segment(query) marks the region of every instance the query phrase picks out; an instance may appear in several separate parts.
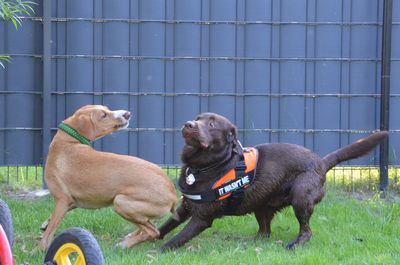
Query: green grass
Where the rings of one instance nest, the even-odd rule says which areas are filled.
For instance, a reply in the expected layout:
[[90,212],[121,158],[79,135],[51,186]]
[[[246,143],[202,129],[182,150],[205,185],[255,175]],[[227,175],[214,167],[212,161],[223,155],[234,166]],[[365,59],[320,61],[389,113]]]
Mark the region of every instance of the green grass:
[[[67,214],[58,231],[71,227],[79,226],[91,231],[100,242],[107,265],[138,264],[254,264],[400,264],[400,201],[395,198],[394,202],[383,201],[375,197],[364,200],[356,200],[348,194],[331,190],[317,207],[311,220],[311,227],[314,234],[310,242],[294,251],[287,251],[283,247],[297,236],[298,224],[290,207],[275,216],[272,226],[272,235],[270,239],[254,240],[253,237],[257,230],[257,223],[252,215],[241,217],[227,217],[215,221],[212,227],[204,232],[180,249],[169,253],[158,253],[159,249],[172,235],[161,241],[147,242],[128,250],[115,249],[114,245],[126,234],[132,231],[133,227],[109,208],[97,210],[76,209]],[[39,227],[50,214],[53,208],[53,200],[49,197],[31,201],[4,198],[9,205],[14,219],[15,243],[13,250],[17,265],[26,262],[32,265],[43,262],[44,254],[37,247],[40,235]],[[183,227],[179,227],[173,233],[178,231]]]
[[37,189],[42,187],[43,169],[41,166],[2,166],[0,169],[0,184],[2,184],[1,190],[14,189]]
[[[95,210],[76,209],[67,214],[58,231],[77,226],[82,227],[93,233],[100,243],[107,264],[208,264],[366,264],[400,264],[400,229],[399,168],[391,168],[389,172],[391,196],[389,200],[384,201],[378,198],[379,171],[375,168],[357,168],[337,167],[327,174],[327,197],[316,207],[311,223],[314,236],[306,245],[294,251],[285,251],[284,246],[297,236],[298,224],[291,208],[287,208],[275,217],[272,227],[273,233],[271,239],[257,240],[253,239],[258,227],[253,215],[241,217],[228,217],[215,221],[212,227],[185,245],[182,249],[169,253],[162,254],[158,252],[159,248],[177,232],[181,230],[183,226],[176,229],[162,241],[148,242],[128,250],[121,250],[114,247],[125,235],[133,230],[133,226],[121,218],[110,208]],[[37,247],[41,233],[39,227],[50,215],[54,206],[53,201],[50,197],[34,200],[21,200],[3,196],[9,204],[14,219],[15,243],[13,251],[17,265],[27,261],[30,265],[40,264],[45,256]],[[26,190],[39,189],[42,184],[42,167],[0,167],[1,194],[8,192],[20,194]],[[180,170],[174,167],[165,167],[165,172],[175,180]],[[353,197],[364,198],[359,201]],[[342,191],[350,191],[353,193],[346,193]]]
[[[378,167],[345,167],[347,166],[341,167],[338,166],[328,172],[326,176],[327,185],[332,188],[338,189],[343,191],[370,192],[377,192],[379,189],[379,185],[380,173]],[[389,185],[388,189],[395,192],[400,192],[400,168],[396,167],[390,167],[388,173],[389,181]]]

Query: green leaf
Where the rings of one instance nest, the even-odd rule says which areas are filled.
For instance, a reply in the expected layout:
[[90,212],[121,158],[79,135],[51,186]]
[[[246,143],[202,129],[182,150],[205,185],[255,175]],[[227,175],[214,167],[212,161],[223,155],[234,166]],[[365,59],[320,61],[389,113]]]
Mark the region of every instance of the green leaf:
[[3,68],[5,68],[5,66],[3,62],[1,61],[7,62],[11,62],[11,57],[9,56],[4,55],[0,55],[0,66]]
[[22,25],[22,21],[20,15],[23,14],[30,15],[34,13],[34,9],[32,7],[33,5],[37,5],[37,4],[31,1],[16,0],[12,1],[0,0],[0,18],[4,20],[11,21],[16,29],[17,29]]

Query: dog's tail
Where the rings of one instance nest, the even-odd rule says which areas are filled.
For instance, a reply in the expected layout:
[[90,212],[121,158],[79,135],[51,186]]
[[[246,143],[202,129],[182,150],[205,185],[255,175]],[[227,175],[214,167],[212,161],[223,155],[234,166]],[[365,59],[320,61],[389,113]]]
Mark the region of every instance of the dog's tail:
[[386,131],[381,131],[370,135],[369,136],[359,140],[356,142],[339,149],[325,156],[323,159],[326,168],[326,172],[341,162],[357,158],[361,156],[365,155],[373,149],[377,145],[390,134]]

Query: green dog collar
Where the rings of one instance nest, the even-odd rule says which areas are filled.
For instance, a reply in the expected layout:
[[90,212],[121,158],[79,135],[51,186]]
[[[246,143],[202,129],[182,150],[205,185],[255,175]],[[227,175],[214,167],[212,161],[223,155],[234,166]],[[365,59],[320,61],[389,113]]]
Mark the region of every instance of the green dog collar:
[[60,129],[72,137],[78,140],[80,143],[85,144],[90,146],[91,145],[91,141],[77,132],[77,131],[68,125],[62,122],[58,125],[59,130]]

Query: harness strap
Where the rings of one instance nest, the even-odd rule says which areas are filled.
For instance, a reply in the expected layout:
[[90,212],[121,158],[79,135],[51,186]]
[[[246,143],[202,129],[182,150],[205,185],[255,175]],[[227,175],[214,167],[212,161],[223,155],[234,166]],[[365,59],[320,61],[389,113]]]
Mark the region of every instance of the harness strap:
[[[258,154],[257,149],[251,148],[253,149],[248,149],[240,156],[239,160],[236,164],[235,168],[231,170],[217,181],[213,185],[211,190],[203,191],[197,191],[187,190],[182,187],[178,181],[177,185],[179,189],[185,197],[193,201],[202,202],[221,201],[233,195],[238,193],[242,194],[244,192],[241,192],[249,186],[255,175],[255,170],[257,162]],[[189,168],[187,174],[193,174]]]

